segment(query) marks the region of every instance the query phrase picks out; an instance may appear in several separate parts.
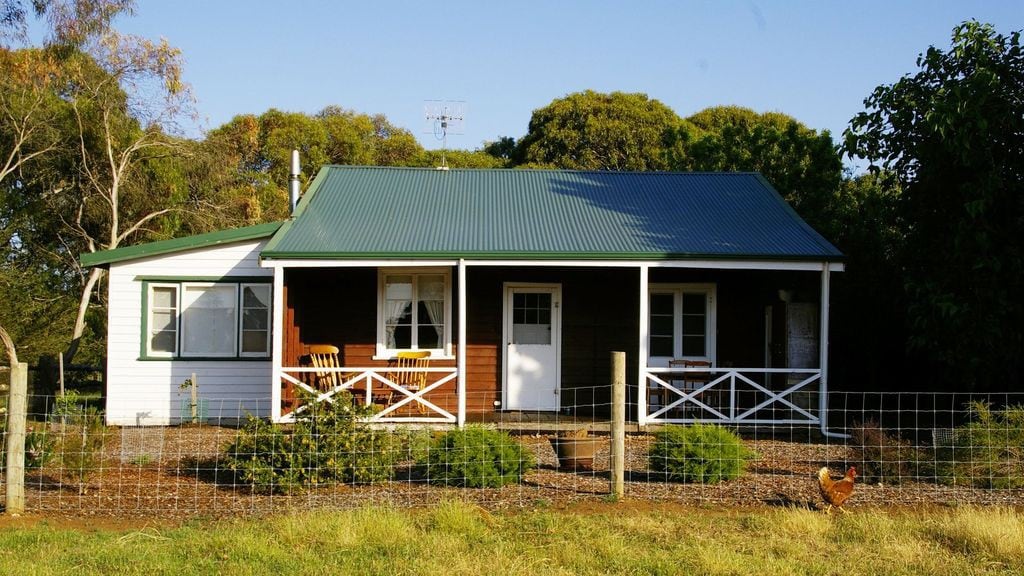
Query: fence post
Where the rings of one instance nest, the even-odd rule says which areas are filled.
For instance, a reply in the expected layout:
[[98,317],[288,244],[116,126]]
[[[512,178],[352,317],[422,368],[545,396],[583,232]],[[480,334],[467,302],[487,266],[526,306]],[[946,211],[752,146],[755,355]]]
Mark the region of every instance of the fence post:
[[191,376],[191,423],[196,424],[199,420],[198,397],[197,391],[198,391],[197,373],[192,373]]
[[5,474],[7,482],[5,508],[8,515],[19,515],[24,512],[25,434],[27,402],[27,385],[28,365],[22,361],[11,365],[10,378],[10,393],[8,407],[7,449],[6,470]]
[[611,352],[612,376],[611,386],[612,390],[611,454],[611,464],[610,487],[611,493],[616,500],[621,499],[624,495],[625,437],[625,403],[626,398],[625,389],[626,357],[625,352]]

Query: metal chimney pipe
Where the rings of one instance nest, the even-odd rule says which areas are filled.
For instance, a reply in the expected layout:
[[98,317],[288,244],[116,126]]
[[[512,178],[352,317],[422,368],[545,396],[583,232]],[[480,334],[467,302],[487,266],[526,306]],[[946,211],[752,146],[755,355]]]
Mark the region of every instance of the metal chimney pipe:
[[293,150],[291,156],[291,168],[289,182],[290,212],[294,214],[299,198],[299,194],[300,184],[299,179],[300,169],[299,154],[298,150]]

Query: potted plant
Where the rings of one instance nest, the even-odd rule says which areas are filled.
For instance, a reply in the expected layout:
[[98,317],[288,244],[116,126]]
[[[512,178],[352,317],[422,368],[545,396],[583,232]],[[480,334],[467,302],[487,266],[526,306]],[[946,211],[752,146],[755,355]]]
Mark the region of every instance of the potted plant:
[[590,435],[586,426],[578,429],[560,432],[555,436],[549,439],[558,459],[558,468],[568,470],[592,470],[595,452],[602,439]]

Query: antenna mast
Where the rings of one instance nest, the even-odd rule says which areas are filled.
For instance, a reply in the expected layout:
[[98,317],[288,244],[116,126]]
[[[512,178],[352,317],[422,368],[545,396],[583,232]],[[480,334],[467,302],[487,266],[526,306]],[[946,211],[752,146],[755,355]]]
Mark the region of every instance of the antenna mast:
[[429,128],[428,132],[433,134],[436,138],[442,142],[441,155],[441,165],[438,170],[448,170],[445,157],[448,134],[459,135],[463,134],[463,123],[465,119],[465,101],[449,101],[431,100],[424,103],[425,119]]

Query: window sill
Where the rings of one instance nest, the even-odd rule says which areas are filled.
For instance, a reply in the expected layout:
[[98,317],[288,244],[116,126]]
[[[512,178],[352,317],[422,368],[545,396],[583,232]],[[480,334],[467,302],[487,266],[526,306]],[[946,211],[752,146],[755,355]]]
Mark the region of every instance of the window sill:
[[[426,360],[435,361],[453,361],[457,360],[457,357],[452,355],[432,355],[425,358]],[[375,355],[371,357],[372,360],[377,361],[390,361],[396,358],[396,354],[386,355]]]

